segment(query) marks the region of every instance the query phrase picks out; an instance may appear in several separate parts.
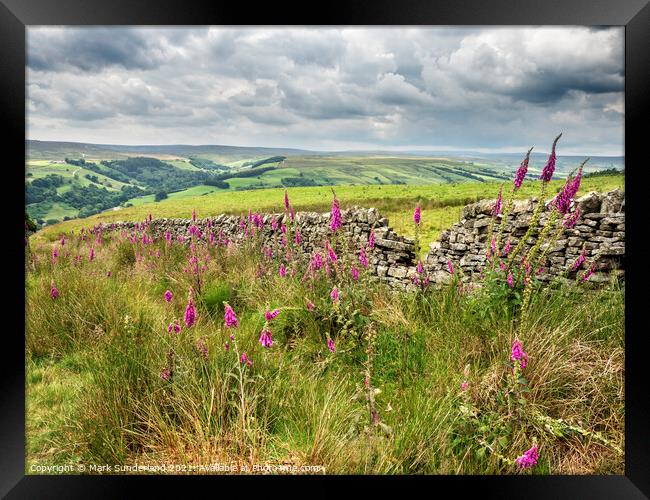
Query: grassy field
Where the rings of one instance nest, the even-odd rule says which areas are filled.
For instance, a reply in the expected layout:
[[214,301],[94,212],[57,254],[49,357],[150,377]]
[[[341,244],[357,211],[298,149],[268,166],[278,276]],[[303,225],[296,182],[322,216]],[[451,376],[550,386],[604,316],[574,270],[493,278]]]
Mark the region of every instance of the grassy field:
[[[501,281],[487,281],[473,292],[453,280],[449,286],[412,293],[395,293],[370,279],[363,268],[357,282],[347,271],[321,272],[303,281],[304,264],[275,249],[272,259],[263,255],[254,237],[235,247],[169,244],[163,241],[132,243],[116,234],[81,239],[78,234],[57,245],[59,255],[53,260],[50,238],[32,237],[26,255],[27,474],[32,465],[90,464],[141,465],[175,464],[178,472],[201,473],[200,467],[216,463],[233,464],[247,474],[257,465],[313,467],[309,473],[350,474],[624,474],[624,289],[616,281],[598,289],[580,282],[533,291],[530,307],[523,313],[514,291]],[[471,190],[486,184],[462,184],[457,191],[435,192],[435,186],[341,186],[336,193],[344,203],[375,204],[382,199],[385,212],[411,214],[415,200],[422,202],[424,223],[440,210],[449,210],[450,221],[461,199],[494,196],[494,183],[489,191]],[[280,209],[283,190],[215,194],[130,208],[130,214],[188,216],[195,207],[199,215],[247,209]],[[322,208],[332,200],[327,188],[288,190],[296,210]],[[540,453],[533,468],[522,468],[514,461],[534,448]],[[583,182],[582,191],[622,184],[622,178]],[[526,352],[526,366],[512,358],[515,338]],[[238,320],[235,328],[224,323],[225,302],[231,306]],[[266,327],[272,331],[272,346],[262,347],[259,336]],[[76,226],[79,220],[47,230],[49,237]],[[277,317],[265,320],[266,309],[279,309]],[[188,314],[190,288],[195,320]],[[182,331],[168,332],[177,319]],[[279,274],[281,264],[289,268],[285,278]],[[339,300],[332,300],[333,286],[340,292]],[[195,258],[198,271],[188,270]]]
[[[412,219],[413,208],[418,201],[424,210],[421,230],[424,252],[428,243],[435,240],[443,230],[458,222],[462,206],[473,201],[496,196],[501,183],[487,183],[463,183],[455,185],[439,184],[419,186],[410,185],[336,186],[335,190],[343,208],[355,205],[377,207],[383,215],[389,218],[390,225],[400,234],[412,237],[414,229]],[[227,192],[208,186],[199,186],[192,189],[170,194],[168,199],[155,203],[152,196],[132,199],[134,206],[114,211],[109,211],[84,219],[73,220],[47,227],[37,233],[36,237],[53,240],[61,234],[100,223],[130,220],[144,220],[150,214],[155,217],[190,218],[193,210],[201,217],[223,213],[238,214],[247,213],[249,209],[261,212],[283,212],[283,188],[233,192]],[[331,187],[307,187],[303,188],[288,188],[289,196],[297,210],[328,211]],[[606,176],[583,180],[579,195],[592,191],[607,191],[614,188],[624,188],[624,176]],[[520,198],[535,196],[537,185],[528,181],[516,195]],[[562,187],[563,181],[558,180],[551,183],[549,193],[554,193]],[[511,184],[504,182],[505,189]]]

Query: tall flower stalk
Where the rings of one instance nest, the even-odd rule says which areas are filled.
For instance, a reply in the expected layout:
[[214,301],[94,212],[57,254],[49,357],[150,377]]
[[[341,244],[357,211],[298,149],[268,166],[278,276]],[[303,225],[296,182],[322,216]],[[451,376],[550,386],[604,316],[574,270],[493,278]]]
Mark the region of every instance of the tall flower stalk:
[[545,206],[544,200],[548,183],[551,179],[555,169],[556,157],[555,149],[556,145],[562,134],[560,134],[553,140],[552,151],[540,177],[542,182],[538,202],[532,217],[527,231],[509,255],[508,272],[510,270],[515,261],[515,259],[533,233],[537,230],[537,226]]
[[527,174],[530,157],[533,147],[531,147],[526,154],[525,158],[522,161],[515,175],[510,194],[504,210],[502,216],[496,240],[496,248],[501,249],[501,243],[505,227],[509,216],[514,204],[514,199],[515,193],[521,186]]

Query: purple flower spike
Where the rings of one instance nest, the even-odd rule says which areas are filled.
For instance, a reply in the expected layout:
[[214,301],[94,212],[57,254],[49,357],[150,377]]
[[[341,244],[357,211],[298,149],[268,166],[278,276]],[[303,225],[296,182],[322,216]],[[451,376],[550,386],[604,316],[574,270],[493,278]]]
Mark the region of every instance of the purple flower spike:
[[494,207],[493,212],[493,216],[496,217],[501,214],[502,202],[502,192],[503,188],[501,187],[496,201]]
[[184,319],[185,323],[188,327],[192,327],[195,323],[196,319],[196,311],[195,306],[191,297],[190,296],[185,312]]
[[514,189],[516,190],[520,188],[524,180],[527,173],[530,155],[533,148],[530,148],[521,164],[516,173],[514,183]]
[[527,364],[528,356],[524,351],[523,347],[521,342],[516,338],[512,346],[511,354],[511,358],[513,362],[520,361],[520,365],[523,370]]
[[562,134],[559,134],[555,139],[552,146],[552,150],[546,165],[545,166],[540,177],[541,181],[547,182],[551,180],[555,169],[556,161],[556,145]]
[[226,303],[225,306],[225,316],[224,316],[226,327],[231,328],[237,328],[238,326],[238,321],[234,312],[230,305]]
[[525,469],[533,467],[537,464],[538,456],[538,451],[537,446],[533,446],[533,447],[526,451],[522,456],[518,457],[515,461],[517,465],[521,468]]
[[333,202],[332,200],[330,229],[332,232],[336,232],[336,230],[342,226],[342,219],[339,202],[334,194]]

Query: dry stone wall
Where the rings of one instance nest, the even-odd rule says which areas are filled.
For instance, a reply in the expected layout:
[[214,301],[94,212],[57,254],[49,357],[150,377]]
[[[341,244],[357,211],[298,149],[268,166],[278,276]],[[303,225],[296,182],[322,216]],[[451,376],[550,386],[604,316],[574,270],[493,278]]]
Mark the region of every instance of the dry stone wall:
[[[595,259],[596,269],[589,281],[596,282],[608,281],[612,273],[624,277],[625,231],[625,193],[617,189],[606,193],[590,193],[575,200],[582,214],[573,229],[567,229],[548,252],[542,273],[537,277],[546,282],[553,277],[563,275],[573,264],[584,249],[586,258],[589,262]],[[442,283],[451,279],[447,267],[448,259],[456,267],[461,267],[468,281],[478,274],[486,259],[487,239],[495,200],[484,200],[467,206],[463,209],[460,221],[442,234],[439,240],[431,244],[425,260],[425,266],[435,283]],[[539,202],[535,199],[515,201],[506,222],[502,239],[502,248],[509,239],[513,248],[528,231],[534,210]],[[546,210],[541,217],[535,235],[542,229],[550,214],[550,203],[546,201]],[[537,239],[533,235],[526,244],[523,251],[531,247]],[[570,279],[575,278],[576,272],[569,272],[563,278]],[[547,247],[543,244],[542,251]]]
[[[388,225],[388,219],[379,215],[378,209],[353,207],[341,211],[343,224],[339,231],[337,253],[344,250],[343,242],[348,240],[351,257],[358,259],[358,250],[367,244],[371,230],[375,236],[375,244],[373,249],[367,252],[370,272],[381,280],[396,288],[404,288],[410,283],[406,277],[409,272],[414,272],[415,240],[397,235]],[[331,213],[299,212],[295,214],[295,223],[292,229],[300,232],[301,240],[299,247],[301,255],[306,258],[316,251],[324,251],[325,240],[332,234],[329,228]],[[236,243],[241,242],[245,236],[245,230],[241,227],[248,222],[248,216],[221,215],[200,219],[194,223],[205,236],[210,229],[216,237],[221,234],[222,240],[227,239]],[[149,229],[153,238],[163,238],[167,230],[175,241],[181,236],[188,239],[192,221],[188,219],[177,219],[161,218],[152,220],[149,224]],[[275,238],[280,238],[280,228],[282,223],[287,223],[287,215],[283,214],[266,214],[262,216],[263,226],[261,230],[255,230],[261,234],[264,245],[273,246]],[[131,222],[118,222],[104,226],[105,229],[130,231],[143,223]],[[271,222],[275,217],[278,227],[273,231]]]
[[[615,190],[605,194],[591,193],[576,200],[583,214],[574,228],[566,231],[549,252],[545,270],[539,277],[544,280],[563,274],[584,248],[587,259],[596,258],[596,271],[590,279],[595,282],[608,280],[612,271],[619,276],[624,276],[625,232],[625,200],[623,191]],[[342,211],[343,226],[340,230],[338,253],[343,251],[342,240],[350,241],[349,250],[357,260],[359,248],[366,245],[371,231],[375,233],[375,246],[368,254],[370,273],[395,289],[415,289],[411,279],[416,273],[415,240],[397,234],[375,208],[353,207]],[[486,260],[486,243],[494,200],[484,200],[464,207],[461,220],[443,233],[438,241],[432,243],[424,261],[425,270],[435,286],[450,280],[447,262],[462,267],[466,281],[475,279]],[[315,251],[322,251],[325,240],[331,233],[329,229],[330,213],[297,212],[294,226],[301,234],[300,253],[305,259]],[[235,242],[240,242],[245,237],[242,227],[248,220],[248,216],[221,215],[200,219],[194,223],[206,237],[209,231]],[[531,199],[515,202],[505,226],[503,244],[509,240],[514,246],[526,232],[538,201]],[[152,220],[148,225],[153,237],[162,238],[168,230],[175,241],[181,236],[188,238],[192,220],[162,218]],[[286,214],[267,214],[262,216],[263,227],[260,231],[264,244],[271,245],[280,235],[280,225],[286,221]],[[142,223],[132,222],[117,222],[103,227],[110,230],[132,230]],[[541,217],[538,230],[542,228],[548,216],[548,209]],[[279,227],[274,231],[270,225],[274,217]],[[532,236],[527,247],[536,241]]]

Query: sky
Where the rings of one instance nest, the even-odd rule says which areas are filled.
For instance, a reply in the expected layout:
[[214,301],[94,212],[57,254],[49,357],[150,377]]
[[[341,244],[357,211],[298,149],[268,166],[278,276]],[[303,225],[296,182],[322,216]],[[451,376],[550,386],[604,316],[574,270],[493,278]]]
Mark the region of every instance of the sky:
[[322,151],[375,150],[521,152],[535,145],[535,151],[549,151],[554,136],[563,132],[559,154],[624,155],[624,32],[622,27],[303,27],[27,27],[27,139],[114,144],[210,144],[298,148]]

